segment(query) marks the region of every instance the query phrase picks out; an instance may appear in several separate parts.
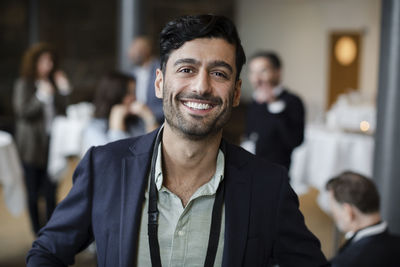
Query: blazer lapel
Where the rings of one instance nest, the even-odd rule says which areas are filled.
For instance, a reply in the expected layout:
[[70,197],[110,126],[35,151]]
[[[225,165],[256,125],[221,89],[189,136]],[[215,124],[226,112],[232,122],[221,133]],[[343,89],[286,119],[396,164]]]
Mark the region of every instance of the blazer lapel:
[[138,233],[140,224],[145,187],[147,185],[148,177],[148,173],[151,157],[151,152],[156,132],[156,131],[151,134],[140,138],[129,148],[134,156],[123,158],[122,167],[121,202],[120,235],[120,239],[119,266],[134,266],[136,257]]
[[251,197],[250,199],[251,191],[249,173],[244,173],[242,166],[246,163],[235,160],[235,152],[229,149],[227,150],[226,171],[225,181],[226,185],[225,198],[225,231],[223,261],[222,265],[228,267],[242,265],[248,232],[249,213]]

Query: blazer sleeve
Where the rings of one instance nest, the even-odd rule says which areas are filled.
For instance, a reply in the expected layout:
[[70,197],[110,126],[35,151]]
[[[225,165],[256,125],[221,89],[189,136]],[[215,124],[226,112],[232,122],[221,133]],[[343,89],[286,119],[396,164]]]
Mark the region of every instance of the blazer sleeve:
[[319,241],[307,228],[304,221],[304,218],[299,209],[299,204],[298,199],[295,193],[288,183],[288,178],[282,183],[277,212],[278,212],[276,224],[277,233],[276,242],[274,248],[274,257],[280,267],[293,266],[305,267],[322,266],[330,266],[322,252]]
[[40,230],[37,240],[33,242],[32,248],[28,253],[26,261],[28,267],[41,266],[65,266],[74,264],[74,256],[88,246],[93,240],[93,234],[91,228],[92,190],[92,175],[93,171],[92,167],[93,147],[86,154],[78,166],[74,174],[74,184],[68,195],[56,208],[50,220],[44,228]]

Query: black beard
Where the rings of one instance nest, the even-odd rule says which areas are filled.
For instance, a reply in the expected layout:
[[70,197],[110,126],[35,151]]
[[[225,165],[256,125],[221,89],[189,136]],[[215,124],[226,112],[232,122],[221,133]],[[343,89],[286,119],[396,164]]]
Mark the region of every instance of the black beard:
[[165,118],[167,122],[173,130],[185,138],[196,141],[197,140],[203,140],[214,136],[220,132],[230,119],[233,100],[233,93],[229,97],[229,102],[228,102],[225,110],[224,110],[208,123],[202,123],[202,117],[192,115],[192,118],[199,121],[197,122],[187,121],[184,117],[182,113],[180,113],[178,105],[182,102],[179,100],[185,97],[186,98],[210,101],[215,106],[221,106],[223,102],[222,99],[213,96],[209,94],[204,95],[192,94],[194,93],[186,94],[180,93],[173,98],[169,98],[167,84],[165,84],[163,90],[163,106]]

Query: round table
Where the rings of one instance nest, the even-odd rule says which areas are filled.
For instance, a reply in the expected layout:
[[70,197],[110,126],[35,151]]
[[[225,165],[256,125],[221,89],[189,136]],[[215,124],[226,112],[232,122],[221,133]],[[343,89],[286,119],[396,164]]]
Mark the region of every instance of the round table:
[[25,189],[23,179],[23,171],[20,159],[15,145],[12,136],[6,132],[0,131],[0,182],[3,187],[4,196],[7,207],[11,214],[15,216],[21,214],[25,207],[26,200]]
[[314,187],[320,191],[318,200],[319,204],[324,211],[328,211],[325,189],[325,185],[328,180],[346,170],[357,172],[368,177],[372,176],[374,144],[374,136],[363,134],[346,132],[338,130],[332,130],[323,126],[311,125],[306,127],[304,143],[293,151],[292,158],[292,162],[290,171],[291,183],[294,189],[298,194],[302,194],[306,192],[310,186]]

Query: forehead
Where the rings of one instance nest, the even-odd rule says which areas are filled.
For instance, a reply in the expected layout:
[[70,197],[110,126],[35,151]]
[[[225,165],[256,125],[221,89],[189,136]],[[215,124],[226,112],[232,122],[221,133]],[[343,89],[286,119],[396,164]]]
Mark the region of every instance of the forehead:
[[257,57],[253,59],[252,59],[249,64],[250,70],[254,69],[265,68],[272,68],[272,66],[269,60],[270,59],[268,59],[264,57]]
[[137,48],[141,47],[145,47],[149,45],[149,43],[146,39],[142,38],[138,37],[140,38],[138,38],[132,43],[132,47]]
[[45,51],[41,53],[38,58],[41,59],[47,58],[45,59],[49,58],[52,58],[52,56],[50,52],[46,51]]
[[219,61],[223,61],[231,65],[232,69],[236,69],[235,66],[235,46],[229,43],[221,38],[199,38],[191,41],[186,42],[179,48],[173,51],[168,59],[167,66],[170,65],[172,66],[177,60],[185,58],[192,58],[197,60],[205,64],[208,62]]

